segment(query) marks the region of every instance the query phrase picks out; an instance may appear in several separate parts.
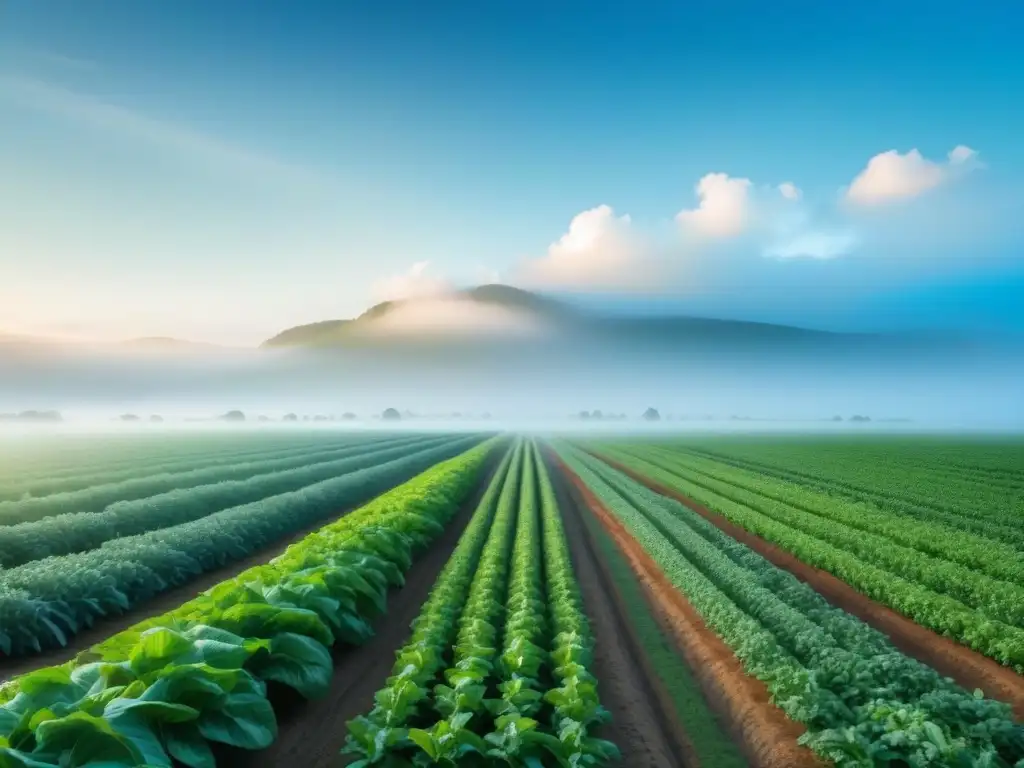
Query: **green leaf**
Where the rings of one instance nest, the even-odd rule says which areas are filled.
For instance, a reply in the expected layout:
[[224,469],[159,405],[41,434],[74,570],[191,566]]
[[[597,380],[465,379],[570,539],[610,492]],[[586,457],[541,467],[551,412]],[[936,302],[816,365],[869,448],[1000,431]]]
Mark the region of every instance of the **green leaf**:
[[186,705],[154,700],[117,698],[108,703],[103,712],[104,716],[113,721],[128,713],[145,718],[148,722],[159,722],[176,723],[192,721],[198,719],[200,712],[196,709]]
[[218,623],[223,627],[235,633],[248,638],[265,638],[269,639],[282,632],[292,632],[312,637],[326,647],[332,646],[334,642],[333,634],[327,625],[312,611],[296,608],[289,608],[264,604],[244,604],[231,607],[223,613]]
[[70,670],[63,666],[54,666],[36,670],[18,678],[19,687],[21,692],[29,696],[35,696],[51,690],[55,687],[65,687],[70,685],[72,681]]
[[71,755],[66,761],[69,767],[83,765],[93,761],[105,761],[123,765],[144,765],[143,755],[130,739],[120,733],[106,719],[81,712],[77,712],[62,718],[44,720],[35,730],[38,753],[44,754]]
[[438,757],[438,749],[431,732],[421,729],[414,728],[408,730],[408,738],[423,750],[433,761]]
[[262,679],[275,681],[290,686],[308,699],[318,698],[326,694],[329,689],[333,671],[333,662],[327,649],[314,639],[293,633],[281,633],[270,641],[270,655],[258,657],[250,663],[249,669]]
[[154,728],[139,712],[125,712],[111,719],[111,723],[117,732],[128,739],[133,746],[142,756],[142,763],[149,768],[171,768],[171,761],[164,749]]
[[168,628],[161,627],[148,630],[141,635],[137,643],[130,653],[130,661],[132,670],[140,676],[165,667],[177,658],[186,654],[192,649],[192,643],[182,634]]
[[165,724],[162,729],[162,733],[167,750],[174,759],[190,768],[216,768],[216,762],[215,757],[208,743],[201,733],[197,724],[191,723],[179,723]]
[[44,762],[23,751],[13,749],[7,746],[3,746],[2,741],[0,741],[0,768],[60,768],[56,763],[50,762]]
[[277,734],[277,724],[273,710],[266,698],[256,694],[230,694],[220,709],[204,711],[199,721],[199,727],[201,734],[210,740],[245,749],[261,749],[270,746]]

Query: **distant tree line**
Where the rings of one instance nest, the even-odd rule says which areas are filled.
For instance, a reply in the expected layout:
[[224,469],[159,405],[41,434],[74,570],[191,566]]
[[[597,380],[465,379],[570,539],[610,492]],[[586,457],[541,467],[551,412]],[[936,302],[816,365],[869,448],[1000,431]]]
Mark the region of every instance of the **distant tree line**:
[[0,413],[0,421],[5,422],[51,423],[58,423],[64,421],[60,412],[53,410],[28,410],[17,413]]

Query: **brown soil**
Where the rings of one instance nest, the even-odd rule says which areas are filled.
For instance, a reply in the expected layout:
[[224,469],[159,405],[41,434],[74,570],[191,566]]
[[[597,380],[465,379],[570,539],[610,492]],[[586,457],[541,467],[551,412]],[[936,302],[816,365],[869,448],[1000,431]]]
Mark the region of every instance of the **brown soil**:
[[569,479],[586,505],[613,539],[629,563],[666,627],[670,629],[678,645],[695,674],[710,705],[728,722],[746,757],[755,768],[809,768],[822,766],[823,762],[809,750],[796,744],[804,729],[771,703],[769,694],[763,683],[745,674],[740,662],[729,647],[705,625],[699,615],[667,578],[650,556],[575,474],[562,463],[560,469]]
[[408,638],[411,623],[419,613],[437,577],[449,558],[498,467],[503,451],[494,452],[481,482],[439,539],[417,558],[405,576],[406,584],[389,593],[386,613],[374,622],[375,636],[366,644],[358,647],[336,646],[332,652],[335,666],[330,690],[324,697],[312,701],[303,699],[288,688],[271,690],[271,699],[278,718],[279,736],[269,749],[253,752],[226,748],[218,749],[217,764],[241,768],[337,768],[350,762],[352,758],[339,754],[347,735],[345,724],[355,717],[366,713],[372,708],[374,694],[383,686],[393,667],[396,652]]
[[654,491],[680,502],[712,523],[722,531],[764,557],[777,567],[784,569],[809,585],[830,602],[887,635],[894,645],[902,651],[930,666],[968,690],[980,689],[989,697],[1010,704],[1016,718],[1024,720],[1024,677],[981,654],[914,622],[901,614],[872,600],[830,573],[804,563],[792,554],[748,531],[675,490],[650,479],[614,460],[599,454],[594,455]]
[[675,713],[674,706],[642,649],[642,644],[630,624],[622,599],[580,515],[579,498],[556,467],[551,475],[565,526],[575,572],[595,637],[594,673],[599,682],[601,702],[611,713],[612,721],[601,728],[600,736],[615,743],[623,753],[623,764],[629,768],[697,768],[698,764],[691,745]]

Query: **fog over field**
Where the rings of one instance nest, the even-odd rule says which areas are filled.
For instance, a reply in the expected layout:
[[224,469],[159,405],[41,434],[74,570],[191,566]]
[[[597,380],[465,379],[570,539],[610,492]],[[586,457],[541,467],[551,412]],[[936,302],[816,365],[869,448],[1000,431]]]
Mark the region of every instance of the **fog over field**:
[[785,422],[803,424],[860,415],[901,428],[941,429],[1016,429],[1024,427],[1024,414],[1017,406],[1024,365],[1019,345],[962,338],[822,333],[781,326],[681,318],[624,318],[544,312],[461,298],[453,301],[422,300],[387,307],[363,326],[317,343],[268,343],[261,349],[220,348],[159,340],[107,346],[62,345],[31,340],[9,340],[0,347],[0,412],[58,409],[68,420],[105,421],[124,413],[162,416],[171,420],[209,418],[233,409],[278,419],[285,414],[340,416],[347,411],[367,420],[389,408],[453,426],[458,418],[490,414],[494,423],[558,425],[585,410],[629,417],[627,422],[600,420],[601,427],[622,428],[652,406],[679,426],[715,423],[725,427]]

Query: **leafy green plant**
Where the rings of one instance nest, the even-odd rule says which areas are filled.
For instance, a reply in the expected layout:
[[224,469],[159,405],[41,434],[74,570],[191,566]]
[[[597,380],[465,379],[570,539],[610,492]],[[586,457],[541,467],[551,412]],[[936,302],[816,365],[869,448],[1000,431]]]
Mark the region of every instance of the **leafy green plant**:
[[164,514],[159,506],[145,506],[142,514],[130,503],[179,490],[195,490],[201,488],[207,493],[220,493],[204,503],[215,503],[222,498],[229,500],[222,507],[240,503],[245,491],[258,488],[259,482],[242,485],[232,484],[266,475],[263,479],[282,487],[291,479],[298,482],[297,488],[311,481],[302,479],[318,464],[349,460],[354,468],[370,465],[359,461],[362,457],[407,445],[428,444],[438,437],[404,436],[384,441],[370,439],[361,444],[306,451],[297,455],[275,456],[223,466],[205,466],[181,472],[150,475],[114,482],[102,482],[74,491],[0,502],[0,566],[10,567],[41,557],[63,552],[45,550],[55,544],[46,540],[53,535],[64,535],[74,548],[64,551],[76,551],[99,545],[103,540],[102,535],[112,527],[115,535],[130,535],[152,529],[132,530],[153,514]]
[[591,736],[588,730],[608,717],[597,698],[596,682],[588,670],[593,644],[573,574],[554,493],[534,443],[519,443],[496,501],[481,505],[416,622],[410,642],[398,652],[394,672],[369,713],[350,722],[345,752],[359,756],[353,766],[482,766],[498,764],[527,768],[548,765],[572,766],[603,765],[619,755],[614,745]]
[[[522,458],[522,443],[508,453],[474,513],[451,556],[439,575],[423,608],[413,623],[411,639],[397,652],[392,675],[375,697],[375,707],[367,714],[347,723],[348,735],[344,752],[361,756],[356,766],[394,763],[399,752],[417,746],[409,737],[409,727],[420,719],[425,704],[429,703],[431,688],[445,668],[458,631],[459,621],[473,585],[475,573],[500,508],[506,516],[511,512],[511,505],[507,490],[518,473]],[[436,734],[439,739],[448,734]]]
[[[588,454],[561,443],[557,448],[565,461],[638,540],[705,621],[733,649],[748,673],[765,682],[776,704],[793,719],[808,726],[802,741],[841,765],[864,765],[866,759],[883,758],[894,764],[923,765],[919,756],[932,753],[902,727],[919,722],[922,733],[943,735],[940,764],[1013,766],[1024,757],[1024,731],[1014,723],[1008,706],[967,692],[926,666],[897,652],[884,636],[826,602],[807,585],[775,567],[684,506],[651,491]],[[902,712],[916,713],[909,721]]]
[[328,648],[340,642],[363,643],[372,633],[367,620],[383,611],[388,587],[399,585],[415,554],[437,536],[472,487],[496,441],[489,441],[428,471],[295,544],[270,563],[249,569],[167,614],[143,622],[90,649],[68,664],[37,670],[0,686],[0,767],[63,768],[82,765],[171,766],[172,761],[194,768],[214,767],[211,741],[249,750],[267,747],[276,736],[276,719],[266,695],[266,682],[279,682],[310,698],[322,695],[329,685],[333,666]]
[[[628,453],[616,452],[628,465],[720,513],[745,528],[795,554],[803,561],[839,576],[860,591],[884,603],[926,627],[948,635],[1006,665],[1024,672],[1024,629],[1014,624],[1024,624],[1024,588],[1017,584],[997,581],[986,575],[894,543],[877,534],[850,528],[832,519],[818,516],[764,495],[725,485],[707,476],[697,476],[680,469],[668,470],[658,464]],[[969,599],[970,606],[958,598]]]
[[400,456],[338,476],[333,475],[305,487],[225,509],[181,525],[144,534],[115,539],[90,552],[49,558],[0,572],[0,653],[21,655],[65,644],[67,639],[104,616],[120,614],[162,592],[185,583],[196,576],[242,558],[289,533],[331,516],[344,507],[364,501],[480,442],[476,436],[451,437],[418,450],[418,444],[396,449]]

